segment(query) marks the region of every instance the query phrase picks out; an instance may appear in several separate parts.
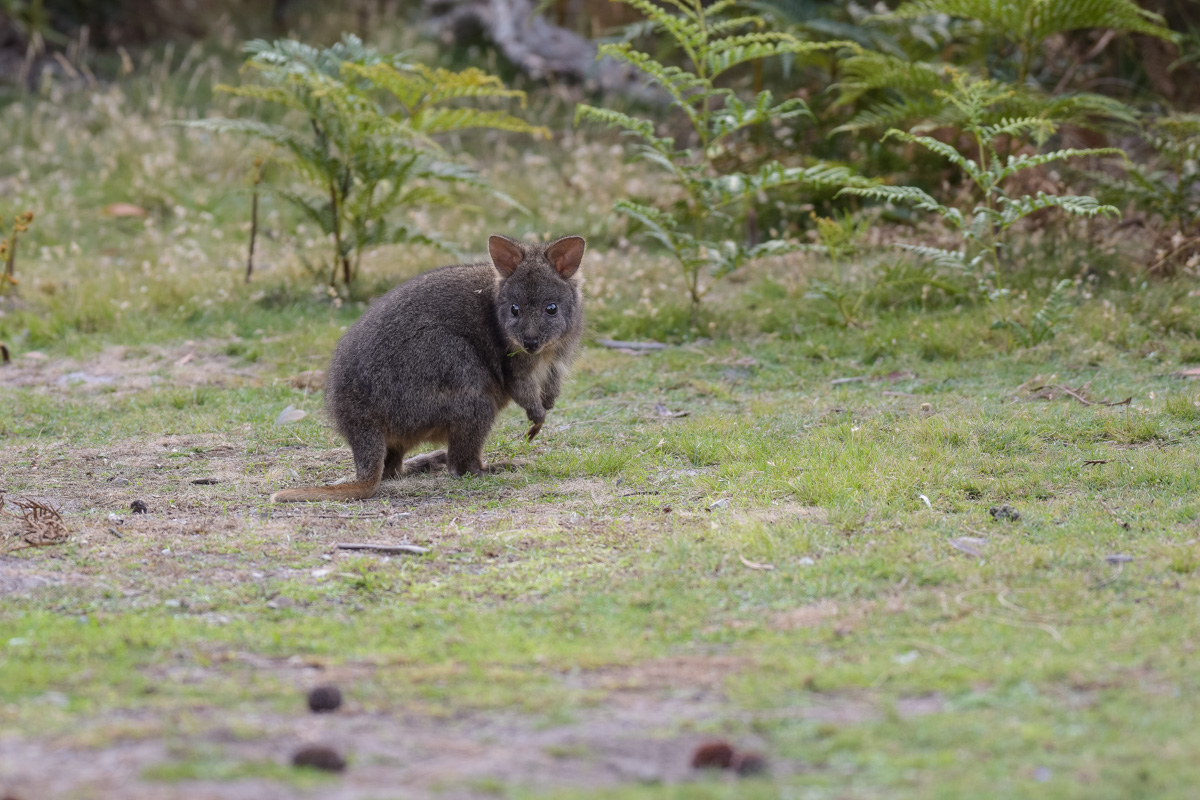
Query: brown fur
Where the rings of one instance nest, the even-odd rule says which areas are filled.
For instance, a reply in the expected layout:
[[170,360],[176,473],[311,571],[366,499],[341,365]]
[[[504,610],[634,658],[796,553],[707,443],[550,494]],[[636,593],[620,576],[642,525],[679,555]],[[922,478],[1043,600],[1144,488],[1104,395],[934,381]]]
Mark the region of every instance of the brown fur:
[[[546,245],[522,243],[499,235],[489,238],[490,263],[449,266],[426,272],[396,287],[373,304],[339,341],[327,373],[325,405],[333,422],[350,445],[357,472],[354,483],[284,490],[271,495],[272,501],[341,500],[372,498],[382,481],[406,473],[445,466],[455,475],[483,473],[483,446],[500,409],[512,400],[525,410],[531,425],[528,438],[536,436],[560,392],[562,380],[584,333],[581,280],[577,272],[586,245],[581,237],[568,236]],[[446,449],[404,461],[404,454],[423,442],[446,443]]]

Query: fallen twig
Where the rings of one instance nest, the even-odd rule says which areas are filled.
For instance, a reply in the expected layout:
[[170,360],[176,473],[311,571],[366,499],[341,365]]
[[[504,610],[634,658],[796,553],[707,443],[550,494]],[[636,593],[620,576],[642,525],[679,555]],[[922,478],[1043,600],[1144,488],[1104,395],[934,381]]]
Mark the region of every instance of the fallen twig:
[[339,543],[335,547],[340,550],[363,551],[372,551],[390,553],[425,554],[429,553],[431,549],[419,546],[406,544],[394,545],[384,545],[364,543]]
[[747,567],[754,570],[771,571],[775,569],[774,564],[765,564],[751,561],[739,554],[739,558],[742,564]]
[[641,350],[647,351],[667,349],[668,345],[662,343],[651,341],[642,342],[634,341],[624,341],[608,339],[595,339],[596,343],[604,347],[612,349]]
[[987,544],[988,539],[984,537],[958,537],[960,538],[950,539],[947,542],[950,546],[957,550],[975,558],[981,559],[984,557],[981,547]]
[[1088,400],[1083,394],[1090,382],[1077,390],[1065,385],[1058,384],[1034,386],[1030,391],[1033,398],[1050,400],[1054,398],[1052,391],[1059,391],[1071,397],[1085,406],[1104,406],[1108,407],[1126,405],[1131,405],[1132,395],[1120,401],[1096,401]]
[[1126,530],[1131,529],[1131,525],[1122,519],[1106,504],[1101,497],[1098,502],[1101,506],[1120,527]]
[[1112,459],[1092,459],[1090,460],[1085,460],[1081,463],[1086,466],[1106,464],[1111,462]]

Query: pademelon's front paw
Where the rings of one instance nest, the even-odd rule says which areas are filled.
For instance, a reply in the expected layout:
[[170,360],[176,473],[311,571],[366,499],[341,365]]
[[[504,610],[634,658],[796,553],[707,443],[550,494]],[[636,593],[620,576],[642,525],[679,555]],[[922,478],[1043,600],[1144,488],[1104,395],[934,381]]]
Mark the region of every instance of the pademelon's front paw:
[[527,439],[530,443],[535,438],[542,428],[543,422],[539,421],[531,425],[527,432]]

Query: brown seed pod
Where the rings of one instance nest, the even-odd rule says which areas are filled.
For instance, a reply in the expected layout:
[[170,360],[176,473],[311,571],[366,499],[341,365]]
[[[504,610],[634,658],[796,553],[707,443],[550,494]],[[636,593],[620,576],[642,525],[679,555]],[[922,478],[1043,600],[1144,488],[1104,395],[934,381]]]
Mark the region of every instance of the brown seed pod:
[[722,740],[713,740],[700,745],[694,750],[691,762],[693,768],[700,769],[726,769],[730,767],[735,755],[735,751],[729,743]]
[[346,767],[346,763],[343,757],[333,748],[323,745],[308,745],[299,750],[293,755],[292,764],[297,767],[309,767],[330,772],[342,772]]
[[307,700],[310,710],[316,713],[330,712],[339,708],[342,702],[342,694],[336,686],[328,685],[322,685],[312,689],[308,694]]

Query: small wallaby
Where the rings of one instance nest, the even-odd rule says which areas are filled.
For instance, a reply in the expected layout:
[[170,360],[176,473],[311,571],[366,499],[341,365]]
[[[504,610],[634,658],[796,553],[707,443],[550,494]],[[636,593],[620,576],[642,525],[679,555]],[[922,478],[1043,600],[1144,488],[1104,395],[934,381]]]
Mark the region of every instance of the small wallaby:
[[[562,381],[582,338],[584,319],[579,269],[586,245],[582,236],[568,236],[547,244],[529,244],[494,234],[489,239],[490,263],[448,266],[421,274],[392,289],[373,304],[339,341],[326,376],[326,408],[352,450],[357,480],[339,485],[282,490],[272,495],[271,501],[343,500],[372,498],[383,479],[444,463],[453,475],[483,472],[483,446],[498,413],[511,399],[524,409],[532,424],[526,436],[535,438],[561,390]],[[446,443],[446,449],[404,462],[404,454],[422,442]]]

